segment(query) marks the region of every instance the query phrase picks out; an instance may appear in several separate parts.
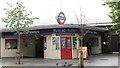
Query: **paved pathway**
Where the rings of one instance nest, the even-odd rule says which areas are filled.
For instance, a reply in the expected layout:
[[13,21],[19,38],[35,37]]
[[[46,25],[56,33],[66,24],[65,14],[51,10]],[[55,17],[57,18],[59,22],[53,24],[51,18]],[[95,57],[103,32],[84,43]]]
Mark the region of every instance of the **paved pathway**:
[[[60,60],[46,59],[31,58],[24,58],[23,62],[24,63],[20,65],[16,64],[15,63],[15,58],[2,58],[2,65],[5,66],[64,66],[65,62],[67,62],[67,64],[74,64],[71,66],[78,66],[78,59],[66,60]],[[92,67],[90,68],[94,68],[91,66],[98,66],[96,67],[103,66],[103,68],[105,68],[109,67],[107,68],[113,67],[117,67],[118,65],[118,54],[101,54],[99,55],[93,55],[87,59],[85,60],[84,61],[84,65],[89,68]],[[58,63],[58,65],[55,64]]]
[[118,64],[119,68],[120,68],[120,53],[118,56]]
[[2,67],[2,60],[0,58],[0,68]]

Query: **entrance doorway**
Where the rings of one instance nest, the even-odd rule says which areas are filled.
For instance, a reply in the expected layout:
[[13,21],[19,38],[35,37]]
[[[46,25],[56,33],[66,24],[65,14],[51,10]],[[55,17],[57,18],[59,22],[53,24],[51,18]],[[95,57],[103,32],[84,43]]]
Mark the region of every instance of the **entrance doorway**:
[[119,37],[119,35],[112,35],[111,38],[112,52],[119,52],[118,49]]
[[60,37],[61,49],[61,59],[72,59],[72,48],[71,37]]
[[36,35],[35,38],[36,51],[36,58],[44,58],[44,42],[43,38],[45,37],[38,35]]

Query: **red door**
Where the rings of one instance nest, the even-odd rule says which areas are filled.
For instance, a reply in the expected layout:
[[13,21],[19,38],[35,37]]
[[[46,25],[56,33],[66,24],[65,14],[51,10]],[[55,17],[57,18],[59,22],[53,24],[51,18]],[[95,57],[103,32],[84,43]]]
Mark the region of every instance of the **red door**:
[[71,37],[62,37],[60,38],[61,44],[61,59],[72,59],[72,48],[71,41]]

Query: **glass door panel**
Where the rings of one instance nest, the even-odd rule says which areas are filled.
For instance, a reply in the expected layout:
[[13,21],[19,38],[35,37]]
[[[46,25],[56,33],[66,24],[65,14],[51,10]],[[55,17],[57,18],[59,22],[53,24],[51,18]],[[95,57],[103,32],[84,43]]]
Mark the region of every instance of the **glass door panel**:
[[71,49],[71,38],[69,36],[67,39],[67,49]]
[[61,39],[61,43],[62,49],[66,49],[66,47],[65,38],[63,36]]

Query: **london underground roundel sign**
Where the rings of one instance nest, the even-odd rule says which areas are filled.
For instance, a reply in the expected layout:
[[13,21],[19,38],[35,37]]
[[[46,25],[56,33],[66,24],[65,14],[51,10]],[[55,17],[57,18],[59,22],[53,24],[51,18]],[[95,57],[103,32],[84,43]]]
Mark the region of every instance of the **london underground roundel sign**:
[[62,12],[60,12],[57,16],[56,18],[58,23],[60,24],[64,24],[66,20],[65,14]]

